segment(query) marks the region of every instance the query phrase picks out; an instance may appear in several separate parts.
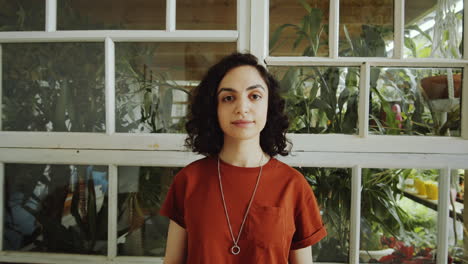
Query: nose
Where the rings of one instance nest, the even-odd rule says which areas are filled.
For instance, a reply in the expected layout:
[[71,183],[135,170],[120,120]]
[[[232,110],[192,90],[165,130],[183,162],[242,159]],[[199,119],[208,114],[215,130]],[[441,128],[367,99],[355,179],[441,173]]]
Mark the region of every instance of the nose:
[[237,103],[235,109],[235,113],[243,115],[249,112],[250,108],[250,103],[248,99],[243,97],[239,99],[238,98]]

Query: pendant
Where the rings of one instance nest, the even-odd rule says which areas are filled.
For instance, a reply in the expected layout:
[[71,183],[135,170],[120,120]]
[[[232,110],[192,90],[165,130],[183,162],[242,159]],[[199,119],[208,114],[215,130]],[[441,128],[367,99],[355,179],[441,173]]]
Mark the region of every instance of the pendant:
[[238,255],[240,252],[240,248],[239,246],[235,244],[231,249],[231,253],[235,255]]

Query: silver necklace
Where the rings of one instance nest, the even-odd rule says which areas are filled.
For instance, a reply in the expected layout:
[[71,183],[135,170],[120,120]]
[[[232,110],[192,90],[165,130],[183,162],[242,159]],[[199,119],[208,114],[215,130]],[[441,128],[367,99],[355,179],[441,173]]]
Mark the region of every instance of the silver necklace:
[[[233,233],[232,228],[227,210],[225,199],[223,191],[221,178],[220,167],[220,159],[218,154],[218,173],[220,189],[221,194],[225,213],[228,224],[228,225],[233,242],[233,246],[231,248],[231,253],[237,256],[240,252],[240,248],[238,244],[239,239],[243,229],[244,224],[246,219],[253,200],[261,177],[263,165],[260,166],[260,170],[254,190],[250,200],[245,214],[238,234],[237,239],[235,239]],[[260,161],[260,165],[262,163],[263,159],[263,154]]]

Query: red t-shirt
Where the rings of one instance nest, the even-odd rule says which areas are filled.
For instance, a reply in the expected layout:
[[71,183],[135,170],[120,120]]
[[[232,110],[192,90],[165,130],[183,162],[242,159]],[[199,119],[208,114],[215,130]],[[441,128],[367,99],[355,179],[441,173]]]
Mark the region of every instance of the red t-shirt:
[[[239,241],[240,253],[234,256],[230,250],[233,245],[223,206],[219,184],[217,168],[217,157],[208,157],[196,161],[183,168],[175,177],[159,213],[168,217],[186,229],[188,235],[187,264],[244,264],[255,263],[284,264],[288,263],[289,251],[306,247],[314,244],[326,236],[326,231],[322,221],[315,197],[310,186],[301,173],[275,158],[271,158],[264,166],[257,191],[242,231]],[[252,168],[238,167],[221,161],[221,174],[226,204],[235,239],[236,238],[255,185],[260,167]]]

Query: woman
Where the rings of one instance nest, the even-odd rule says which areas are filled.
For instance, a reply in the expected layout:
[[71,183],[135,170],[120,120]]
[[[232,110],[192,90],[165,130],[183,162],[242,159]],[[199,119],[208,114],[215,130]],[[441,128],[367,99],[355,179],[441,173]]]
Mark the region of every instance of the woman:
[[286,133],[289,123],[284,111],[284,101],[279,95],[279,84],[251,54],[235,53],[224,58],[210,69],[194,92],[191,103],[186,128],[188,135],[186,143],[193,151],[207,156],[188,165],[176,175],[160,212],[170,218],[165,260],[165,264],[182,263],[196,264],[247,263],[312,263],[311,246],[326,235],[314,195],[304,176],[296,170],[274,158],[277,154],[288,155]]

